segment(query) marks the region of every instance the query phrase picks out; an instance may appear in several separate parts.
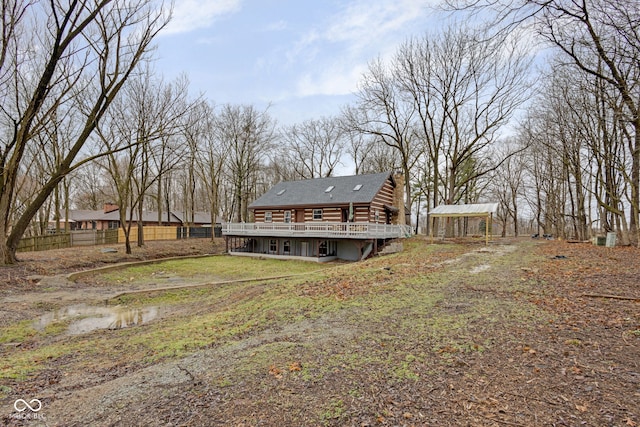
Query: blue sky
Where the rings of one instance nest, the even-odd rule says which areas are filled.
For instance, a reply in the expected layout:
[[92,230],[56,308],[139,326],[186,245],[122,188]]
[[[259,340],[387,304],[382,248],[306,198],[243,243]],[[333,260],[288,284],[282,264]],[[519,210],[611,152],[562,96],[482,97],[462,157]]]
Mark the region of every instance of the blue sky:
[[233,103],[252,104],[263,109],[271,102],[270,114],[280,123],[289,124],[313,118],[338,114],[341,106],[350,102],[368,62],[378,56],[389,58],[401,42],[413,35],[421,35],[443,19],[430,6],[436,4],[436,0],[177,0],[172,21],[157,39],[157,70],[167,79],[173,79],[181,73],[188,75],[193,94],[201,92],[216,104]]

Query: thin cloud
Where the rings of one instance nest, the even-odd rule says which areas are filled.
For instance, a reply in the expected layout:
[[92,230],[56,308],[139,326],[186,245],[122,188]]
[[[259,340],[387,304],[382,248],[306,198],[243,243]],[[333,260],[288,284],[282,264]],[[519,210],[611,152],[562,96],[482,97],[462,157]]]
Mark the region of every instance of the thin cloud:
[[297,81],[297,96],[328,95],[343,95],[353,93],[362,76],[366,71],[368,62],[378,56],[384,57],[391,54],[406,36],[406,27],[414,26],[422,20],[426,22],[431,6],[437,3],[433,0],[403,0],[392,2],[385,0],[356,0],[329,19],[330,24],[323,27],[313,27],[297,41],[293,48],[287,52],[287,63],[297,66],[312,64],[323,56],[327,51],[331,52],[330,58],[325,58],[329,63],[320,70],[313,70],[302,75]]
[[330,96],[341,95],[348,95],[352,93],[363,74],[366,70],[366,63],[348,65],[336,64],[319,72],[313,73],[306,73],[298,79],[296,86],[296,96],[301,97],[320,95],[326,95]]
[[434,0],[400,0],[393,2],[386,0],[359,0],[351,3],[338,13],[330,18],[330,24],[321,29],[313,28],[299,40],[296,49],[302,49],[309,44],[321,41],[333,43],[341,43],[350,45],[352,49],[360,49],[370,46],[376,46],[391,33],[402,31],[406,25],[424,18],[430,9],[430,5],[436,4]]
[[173,11],[172,18],[168,26],[163,30],[162,34],[173,34],[184,33],[203,28],[207,28],[217,19],[222,16],[238,12],[241,8],[242,0],[219,0],[215,1],[207,0],[181,0],[175,3]]
[[417,20],[424,16],[431,1],[402,0],[394,2],[384,1],[358,1],[351,4],[339,15],[334,18],[333,23],[324,33],[324,38],[330,42],[347,42],[359,47],[376,44],[388,34],[401,29],[407,24]]

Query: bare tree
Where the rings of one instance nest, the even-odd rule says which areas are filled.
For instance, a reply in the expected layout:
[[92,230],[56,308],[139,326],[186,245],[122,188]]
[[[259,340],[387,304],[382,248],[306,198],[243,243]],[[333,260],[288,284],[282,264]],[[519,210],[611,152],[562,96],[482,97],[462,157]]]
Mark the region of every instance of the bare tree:
[[[168,15],[158,7],[159,3],[148,0],[104,0],[100,1],[75,1],[68,4],[53,2],[3,2],[2,39],[0,47],[0,96],[1,100],[0,121],[0,210],[2,219],[0,223],[0,262],[6,264],[16,262],[15,253],[19,240],[40,208],[64,177],[88,159],[74,162],[127,79],[147,52],[154,37],[167,23]],[[27,147],[34,143],[34,135],[41,131],[55,110],[62,105],[77,111],[82,120],[77,122],[73,137],[53,170],[49,171],[46,181],[15,219],[10,214],[14,202]]]
[[371,151],[371,147],[373,146],[374,137],[350,130],[348,127],[343,124],[344,133],[347,141],[346,146],[346,151],[353,162],[354,166],[354,175],[362,174],[370,158],[369,155]]
[[588,187],[589,161],[586,148],[582,120],[583,111],[578,107],[584,98],[589,98],[589,94],[581,87],[581,80],[577,79],[562,66],[552,67],[552,74],[546,78],[539,95],[535,102],[539,117],[545,124],[536,131],[545,133],[547,137],[538,139],[540,143],[548,145],[548,149],[560,163],[561,167],[558,171],[564,182],[563,186],[566,199],[562,204],[558,203],[557,208],[562,209],[555,215],[562,215],[568,229],[561,231],[561,235],[584,240],[588,238],[590,233],[588,223],[586,206]]
[[332,176],[342,157],[345,144],[344,133],[337,118],[327,117],[321,118],[308,120],[301,123],[285,127],[282,131],[282,138],[285,143],[283,147],[285,159],[292,165],[298,178],[307,179]]
[[224,144],[216,127],[214,108],[212,104],[205,102],[200,102],[192,110],[188,121],[189,125],[185,127],[185,133],[190,146],[193,151],[193,158],[195,162],[195,173],[203,185],[208,199],[212,225],[219,221],[220,209],[220,191],[224,174],[224,167],[228,154],[229,145]]
[[103,168],[101,168],[98,162],[90,162],[75,171],[70,178],[72,188],[71,193],[72,194],[71,203],[78,209],[97,210],[103,207],[104,202],[116,200],[114,195],[107,183],[108,177]]
[[568,191],[567,166],[566,160],[558,149],[556,138],[553,132],[548,132],[549,127],[554,127],[554,112],[543,108],[532,108],[520,129],[518,139],[527,146],[524,163],[526,172],[525,197],[535,218],[535,225],[538,234],[553,234],[557,236],[566,237],[567,233],[566,221],[567,217],[567,195]]
[[[195,182],[194,157],[191,147],[191,135],[188,130],[192,122],[193,112],[200,101],[188,99],[189,81],[185,75],[180,75],[174,82],[166,83],[161,80],[157,81],[155,85],[149,83],[148,78],[145,83],[151,91],[145,102],[149,103],[147,111],[148,118],[140,121],[141,127],[145,129],[148,135],[145,139],[149,144],[147,169],[151,171],[152,177],[142,188],[150,189],[155,186],[155,194],[144,194],[143,198],[147,196],[155,200],[158,216],[158,223],[162,225],[163,207],[163,183],[169,182],[164,178],[171,175],[174,169],[182,169],[185,165],[190,178],[190,182]],[[190,195],[190,210],[188,210],[187,222],[193,222],[194,206],[194,190],[190,188],[185,193]],[[170,205],[165,203],[166,222],[170,221]],[[138,245],[142,240],[143,236],[139,232]],[[138,209],[142,212],[143,203],[140,203]]]
[[498,217],[503,221],[502,237],[506,235],[508,222],[511,221],[513,225],[513,232],[516,237],[520,234],[519,225],[520,219],[519,214],[520,198],[524,194],[525,174],[525,155],[513,156],[509,156],[510,152],[519,151],[520,146],[524,144],[516,140],[506,140],[496,149],[500,153],[505,153],[497,155],[506,159],[491,175],[489,188],[492,194],[499,204]]
[[216,134],[219,141],[228,148],[224,149],[228,155],[227,160],[227,174],[232,187],[232,205],[230,211],[237,222],[248,221],[248,206],[258,184],[258,172],[266,157],[266,153],[271,149],[275,134],[275,123],[266,111],[258,111],[254,106],[234,105],[227,104],[222,107],[215,120]]
[[[268,159],[268,164],[266,168],[271,176],[272,177],[271,181],[275,183],[283,181],[290,181],[300,179],[295,167],[289,160],[289,154],[285,146],[279,146],[267,154]],[[276,136],[276,141],[280,141],[280,136]]]
[[586,93],[574,108],[578,109],[577,115],[581,120],[581,130],[586,144],[589,148],[592,168],[593,184],[590,189],[597,201],[601,229],[607,232],[616,230],[620,232],[620,237],[623,244],[630,243],[629,228],[626,212],[626,205],[629,198],[626,194],[631,178],[628,171],[632,169],[628,157],[629,132],[624,131],[629,125],[620,112],[623,108],[619,96],[614,96],[612,88],[596,78],[591,91]]
[[415,108],[413,104],[404,102],[400,89],[392,73],[380,58],[369,63],[368,71],[364,76],[356,95],[358,99],[356,106],[347,107],[343,112],[347,125],[350,130],[374,137],[376,142],[381,142],[397,151],[400,161],[400,167],[405,177],[405,198],[406,212],[410,213],[412,200],[410,183],[411,179],[411,170],[422,154],[422,148],[413,132],[413,121],[415,113]]
[[640,7],[625,0],[528,0],[524,1],[506,0],[497,2],[489,0],[449,0],[448,3],[457,9],[469,10],[474,12],[489,10],[496,12],[494,27],[505,33],[523,24],[531,25],[537,30],[537,34],[570,61],[575,70],[594,77],[618,93],[621,101],[620,119],[630,126],[625,135],[631,165],[628,182],[631,213],[629,222],[630,232],[635,243],[640,245],[640,42],[640,34],[637,29],[640,22]]
[[[441,165],[444,160],[446,171],[433,169],[434,181],[443,183],[443,198],[446,203],[453,204],[470,197],[462,190],[475,187],[474,181],[491,171],[504,159],[491,156],[488,149],[496,143],[502,130],[525,100],[529,89],[527,70],[531,60],[519,50],[518,46],[505,39],[488,38],[480,31],[462,26],[457,28],[450,27],[442,33],[408,41],[398,51],[394,62],[396,79],[400,82],[403,94],[412,102],[417,120],[416,133],[424,143],[424,148],[432,165]],[[436,193],[434,204],[441,200]],[[503,153],[508,156],[514,153]]]
[[402,170],[401,165],[402,164],[401,157],[397,150],[382,142],[374,137],[372,137],[370,142],[367,147],[368,149],[366,161],[361,164],[359,168],[359,173],[364,174],[368,174]]
[[101,151],[108,153],[105,169],[111,177],[117,190],[121,226],[125,235],[126,252],[131,254],[130,233],[134,212],[137,211],[137,243],[139,247],[144,244],[143,229],[143,220],[144,200],[150,188],[156,183],[161,181],[161,177],[177,165],[185,146],[174,139],[183,118],[190,108],[187,99],[188,82],[184,79],[179,79],[171,85],[154,78],[152,72],[148,67],[144,73],[129,81],[123,94],[99,129],[103,147]]

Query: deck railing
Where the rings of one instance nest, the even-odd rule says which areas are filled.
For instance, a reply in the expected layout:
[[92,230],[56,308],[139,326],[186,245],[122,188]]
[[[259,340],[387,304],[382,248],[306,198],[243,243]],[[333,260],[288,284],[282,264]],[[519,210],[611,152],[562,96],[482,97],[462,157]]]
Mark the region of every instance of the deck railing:
[[222,223],[222,234],[229,236],[247,236],[282,237],[306,237],[363,239],[378,238],[400,238],[409,237],[412,233],[412,227],[404,225],[392,225],[360,222],[352,223],[314,222],[294,223]]

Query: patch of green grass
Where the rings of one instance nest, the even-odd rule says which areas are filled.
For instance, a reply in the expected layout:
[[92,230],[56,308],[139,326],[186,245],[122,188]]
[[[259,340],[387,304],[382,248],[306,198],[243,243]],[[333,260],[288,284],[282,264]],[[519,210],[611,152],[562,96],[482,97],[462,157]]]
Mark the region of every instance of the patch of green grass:
[[1,385],[0,386],[0,398],[3,399],[9,396],[9,395],[12,391],[12,388],[7,386]]
[[363,396],[361,390],[357,389],[352,389],[348,391],[348,395],[353,399],[357,399]]
[[216,255],[216,256],[172,260],[149,264],[136,265],[125,268],[107,272],[96,276],[97,279],[103,282],[127,284],[174,283],[179,279],[181,283],[202,282],[215,282],[277,276],[281,275],[307,273],[326,268],[323,264],[291,260],[263,259]]
[[58,345],[50,345],[24,351],[18,351],[11,355],[4,358],[0,365],[0,378],[8,378],[20,380],[25,380],[38,371],[49,361],[67,353],[68,349],[65,349]]
[[207,287],[188,289],[190,288],[152,291],[141,293],[134,293],[121,295],[117,298],[110,301],[110,303],[131,306],[159,306],[179,304],[194,304],[195,306],[204,304],[208,299],[217,298],[221,299],[228,298],[231,293],[234,292],[236,286],[240,287],[243,285],[214,285]]
[[392,368],[393,373],[394,377],[400,380],[418,380],[419,376],[414,372],[413,367],[418,360],[413,354],[407,354],[404,359],[398,364]]
[[[70,323],[71,323],[72,319],[68,319],[64,321],[58,321],[47,324],[44,328],[41,333],[48,336],[53,336],[62,334],[67,331]],[[73,320],[78,320],[78,318],[74,318]]]
[[233,383],[230,378],[224,377],[220,377],[215,382],[215,386],[221,388],[225,388],[230,387],[234,384]]
[[32,304],[33,308],[44,311],[52,311],[57,309],[61,306],[57,303],[56,303],[48,301],[39,301]]
[[301,368],[300,374],[299,374],[303,381],[308,382],[321,380],[325,376],[320,370],[316,371],[313,370],[313,366],[310,365],[310,363],[304,363]]
[[23,343],[37,335],[38,331],[34,327],[34,322],[31,320],[25,320],[9,326],[3,327],[0,328],[0,344],[5,343]]
[[320,417],[322,421],[326,424],[332,421],[338,420],[345,415],[346,410],[344,402],[342,399],[334,398],[329,403],[327,408],[322,412]]

